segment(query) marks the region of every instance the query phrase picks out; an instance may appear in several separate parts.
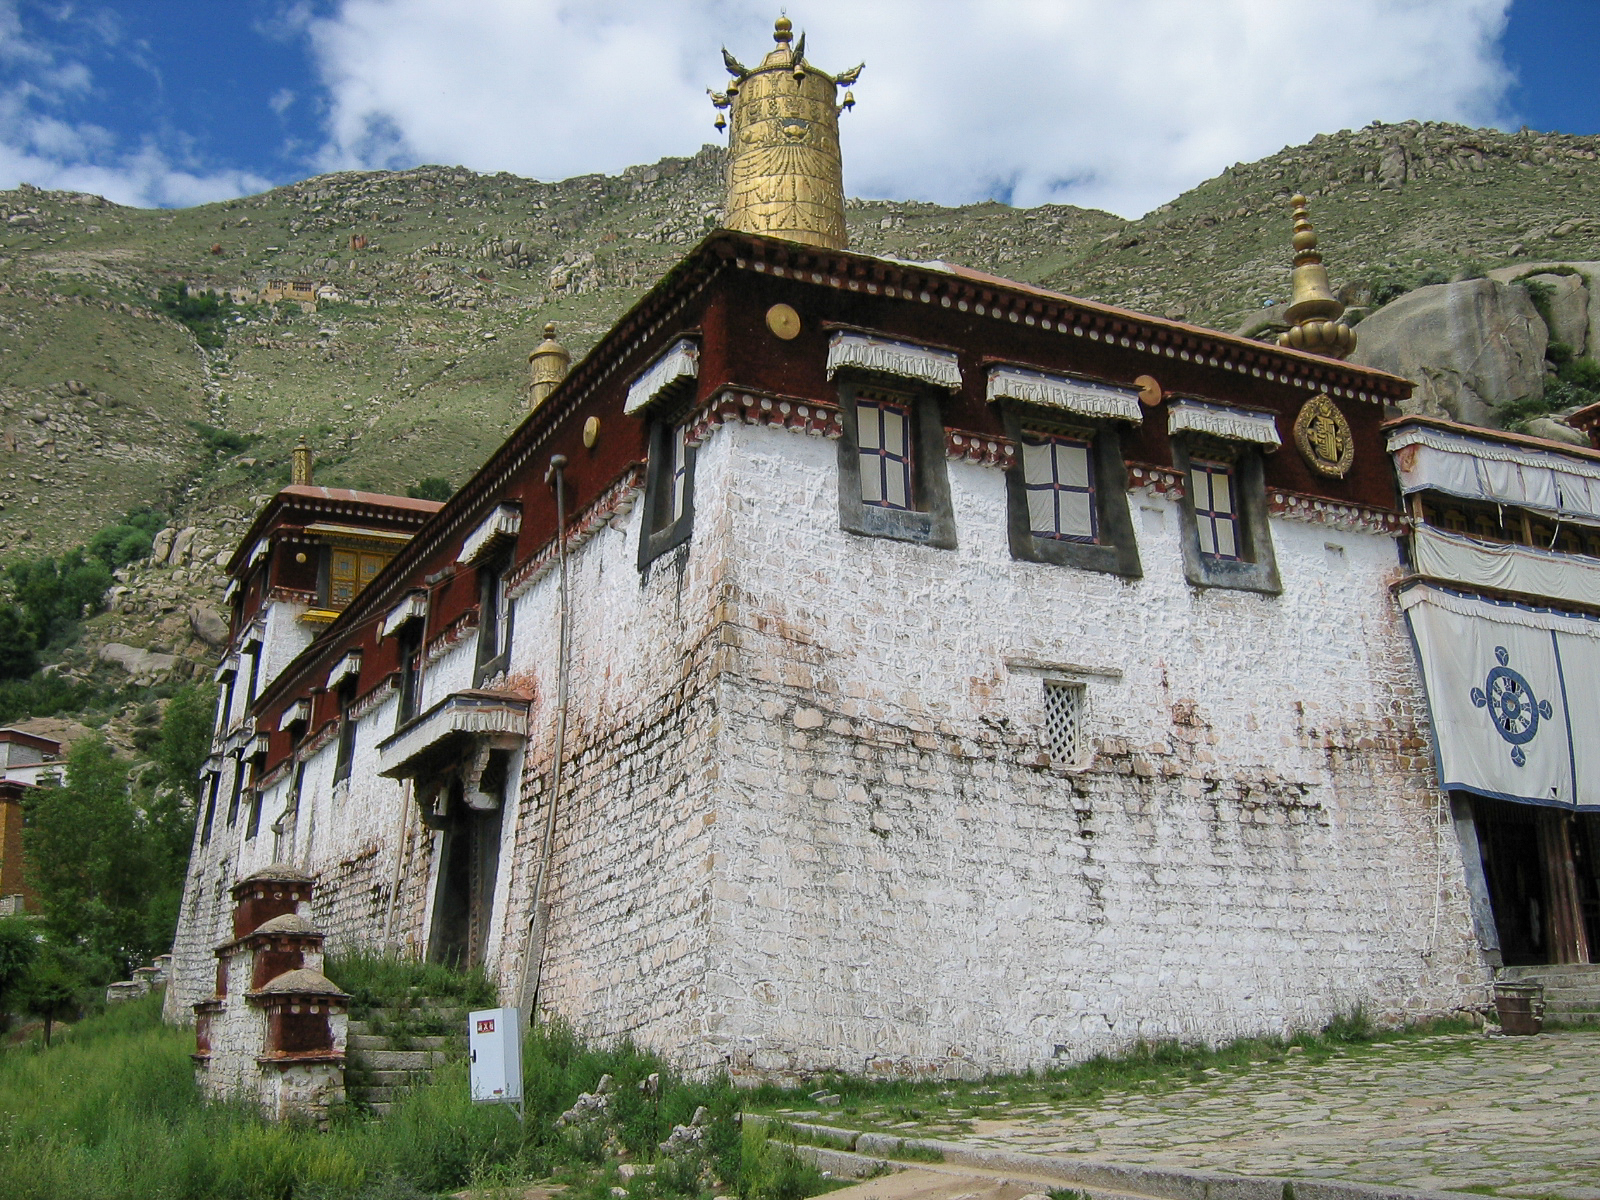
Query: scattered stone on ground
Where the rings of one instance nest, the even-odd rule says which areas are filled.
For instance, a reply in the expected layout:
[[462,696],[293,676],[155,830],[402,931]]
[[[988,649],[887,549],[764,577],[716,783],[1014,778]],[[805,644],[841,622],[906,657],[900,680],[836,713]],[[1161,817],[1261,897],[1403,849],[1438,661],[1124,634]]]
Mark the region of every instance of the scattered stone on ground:
[[1570,1030],[1524,1039],[1453,1033],[1356,1047],[1316,1065],[1301,1060],[1206,1072],[1206,1081],[1161,1094],[1121,1093],[1084,1108],[1057,1103],[1023,1105],[1005,1120],[980,1120],[963,1140],[973,1144],[1066,1157],[1258,1175],[1304,1176],[1439,1190],[1489,1190],[1500,1196],[1600,1200],[1600,1031]]

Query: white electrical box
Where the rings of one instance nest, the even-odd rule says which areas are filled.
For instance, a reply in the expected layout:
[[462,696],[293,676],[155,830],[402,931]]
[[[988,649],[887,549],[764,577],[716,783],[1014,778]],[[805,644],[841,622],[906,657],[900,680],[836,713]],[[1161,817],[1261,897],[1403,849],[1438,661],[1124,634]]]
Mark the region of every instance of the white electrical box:
[[468,1017],[468,1036],[470,1067],[470,1099],[475,1102],[502,1103],[521,1103],[523,1096],[519,1009],[512,1007],[471,1012]]

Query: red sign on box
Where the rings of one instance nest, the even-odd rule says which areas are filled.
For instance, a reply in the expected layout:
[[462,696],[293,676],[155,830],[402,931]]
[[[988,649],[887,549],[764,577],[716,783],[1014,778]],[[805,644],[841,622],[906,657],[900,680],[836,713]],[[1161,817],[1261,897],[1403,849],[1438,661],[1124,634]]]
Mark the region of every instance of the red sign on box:
[[477,1032],[480,1034],[486,1034],[493,1033],[495,1029],[495,1023],[493,1018],[480,1020],[477,1023]]

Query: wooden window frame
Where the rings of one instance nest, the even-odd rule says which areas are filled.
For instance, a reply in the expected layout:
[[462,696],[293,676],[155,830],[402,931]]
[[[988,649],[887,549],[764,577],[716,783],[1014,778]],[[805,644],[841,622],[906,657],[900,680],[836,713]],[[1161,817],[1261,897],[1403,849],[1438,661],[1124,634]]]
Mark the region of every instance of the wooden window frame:
[[642,572],[654,560],[689,541],[693,532],[697,447],[688,444],[686,420],[661,417],[652,422],[649,434],[649,453],[644,500],[644,517],[639,544],[638,567]]
[[[1189,434],[1172,440],[1173,466],[1184,482],[1183,497],[1179,507],[1185,577],[1195,587],[1253,591],[1274,596],[1283,592],[1269,526],[1262,449],[1252,443],[1226,442],[1203,435]],[[1232,467],[1239,557],[1231,560],[1201,551],[1198,520],[1190,468],[1196,460],[1211,463],[1226,463]]]
[[[841,421],[843,432],[838,445],[839,503],[840,527],[847,532],[863,536],[905,541],[942,549],[955,549],[957,541],[944,444],[944,429],[940,397],[930,389],[899,380],[890,383],[843,377],[840,384]],[[863,399],[904,405],[908,416],[912,508],[902,509],[865,501],[861,478],[863,455],[860,446],[858,403]]]
[[1122,453],[1120,428],[1116,422],[1084,419],[1080,422],[1063,420],[1061,414],[1041,412],[1032,407],[1012,403],[1003,408],[1003,418],[1007,434],[1019,447],[1025,434],[1067,437],[1090,442],[1093,479],[1096,540],[1092,542],[1035,535],[1031,527],[1022,457],[1006,471],[1008,499],[1008,533],[1012,556],[1019,560],[1046,563],[1117,575],[1129,580],[1142,578],[1142,565],[1129,507],[1126,465]]

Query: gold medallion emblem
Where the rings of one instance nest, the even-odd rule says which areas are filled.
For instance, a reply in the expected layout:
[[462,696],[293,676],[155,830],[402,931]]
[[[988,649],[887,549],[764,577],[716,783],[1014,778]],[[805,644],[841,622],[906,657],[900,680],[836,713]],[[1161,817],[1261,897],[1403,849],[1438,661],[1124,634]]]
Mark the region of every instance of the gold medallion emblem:
[[780,339],[791,340],[797,336],[801,329],[801,320],[797,312],[788,304],[780,303],[772,306],[766,314],[766,322],[770,330]]
[[1307,401],[1298,414],[1293,427],[1295,443],[1304,459],[1316,472],[1329,477],[1342,478],[1349,472],[1354,456],[1353,438],[1346,418],[1325,393]]

